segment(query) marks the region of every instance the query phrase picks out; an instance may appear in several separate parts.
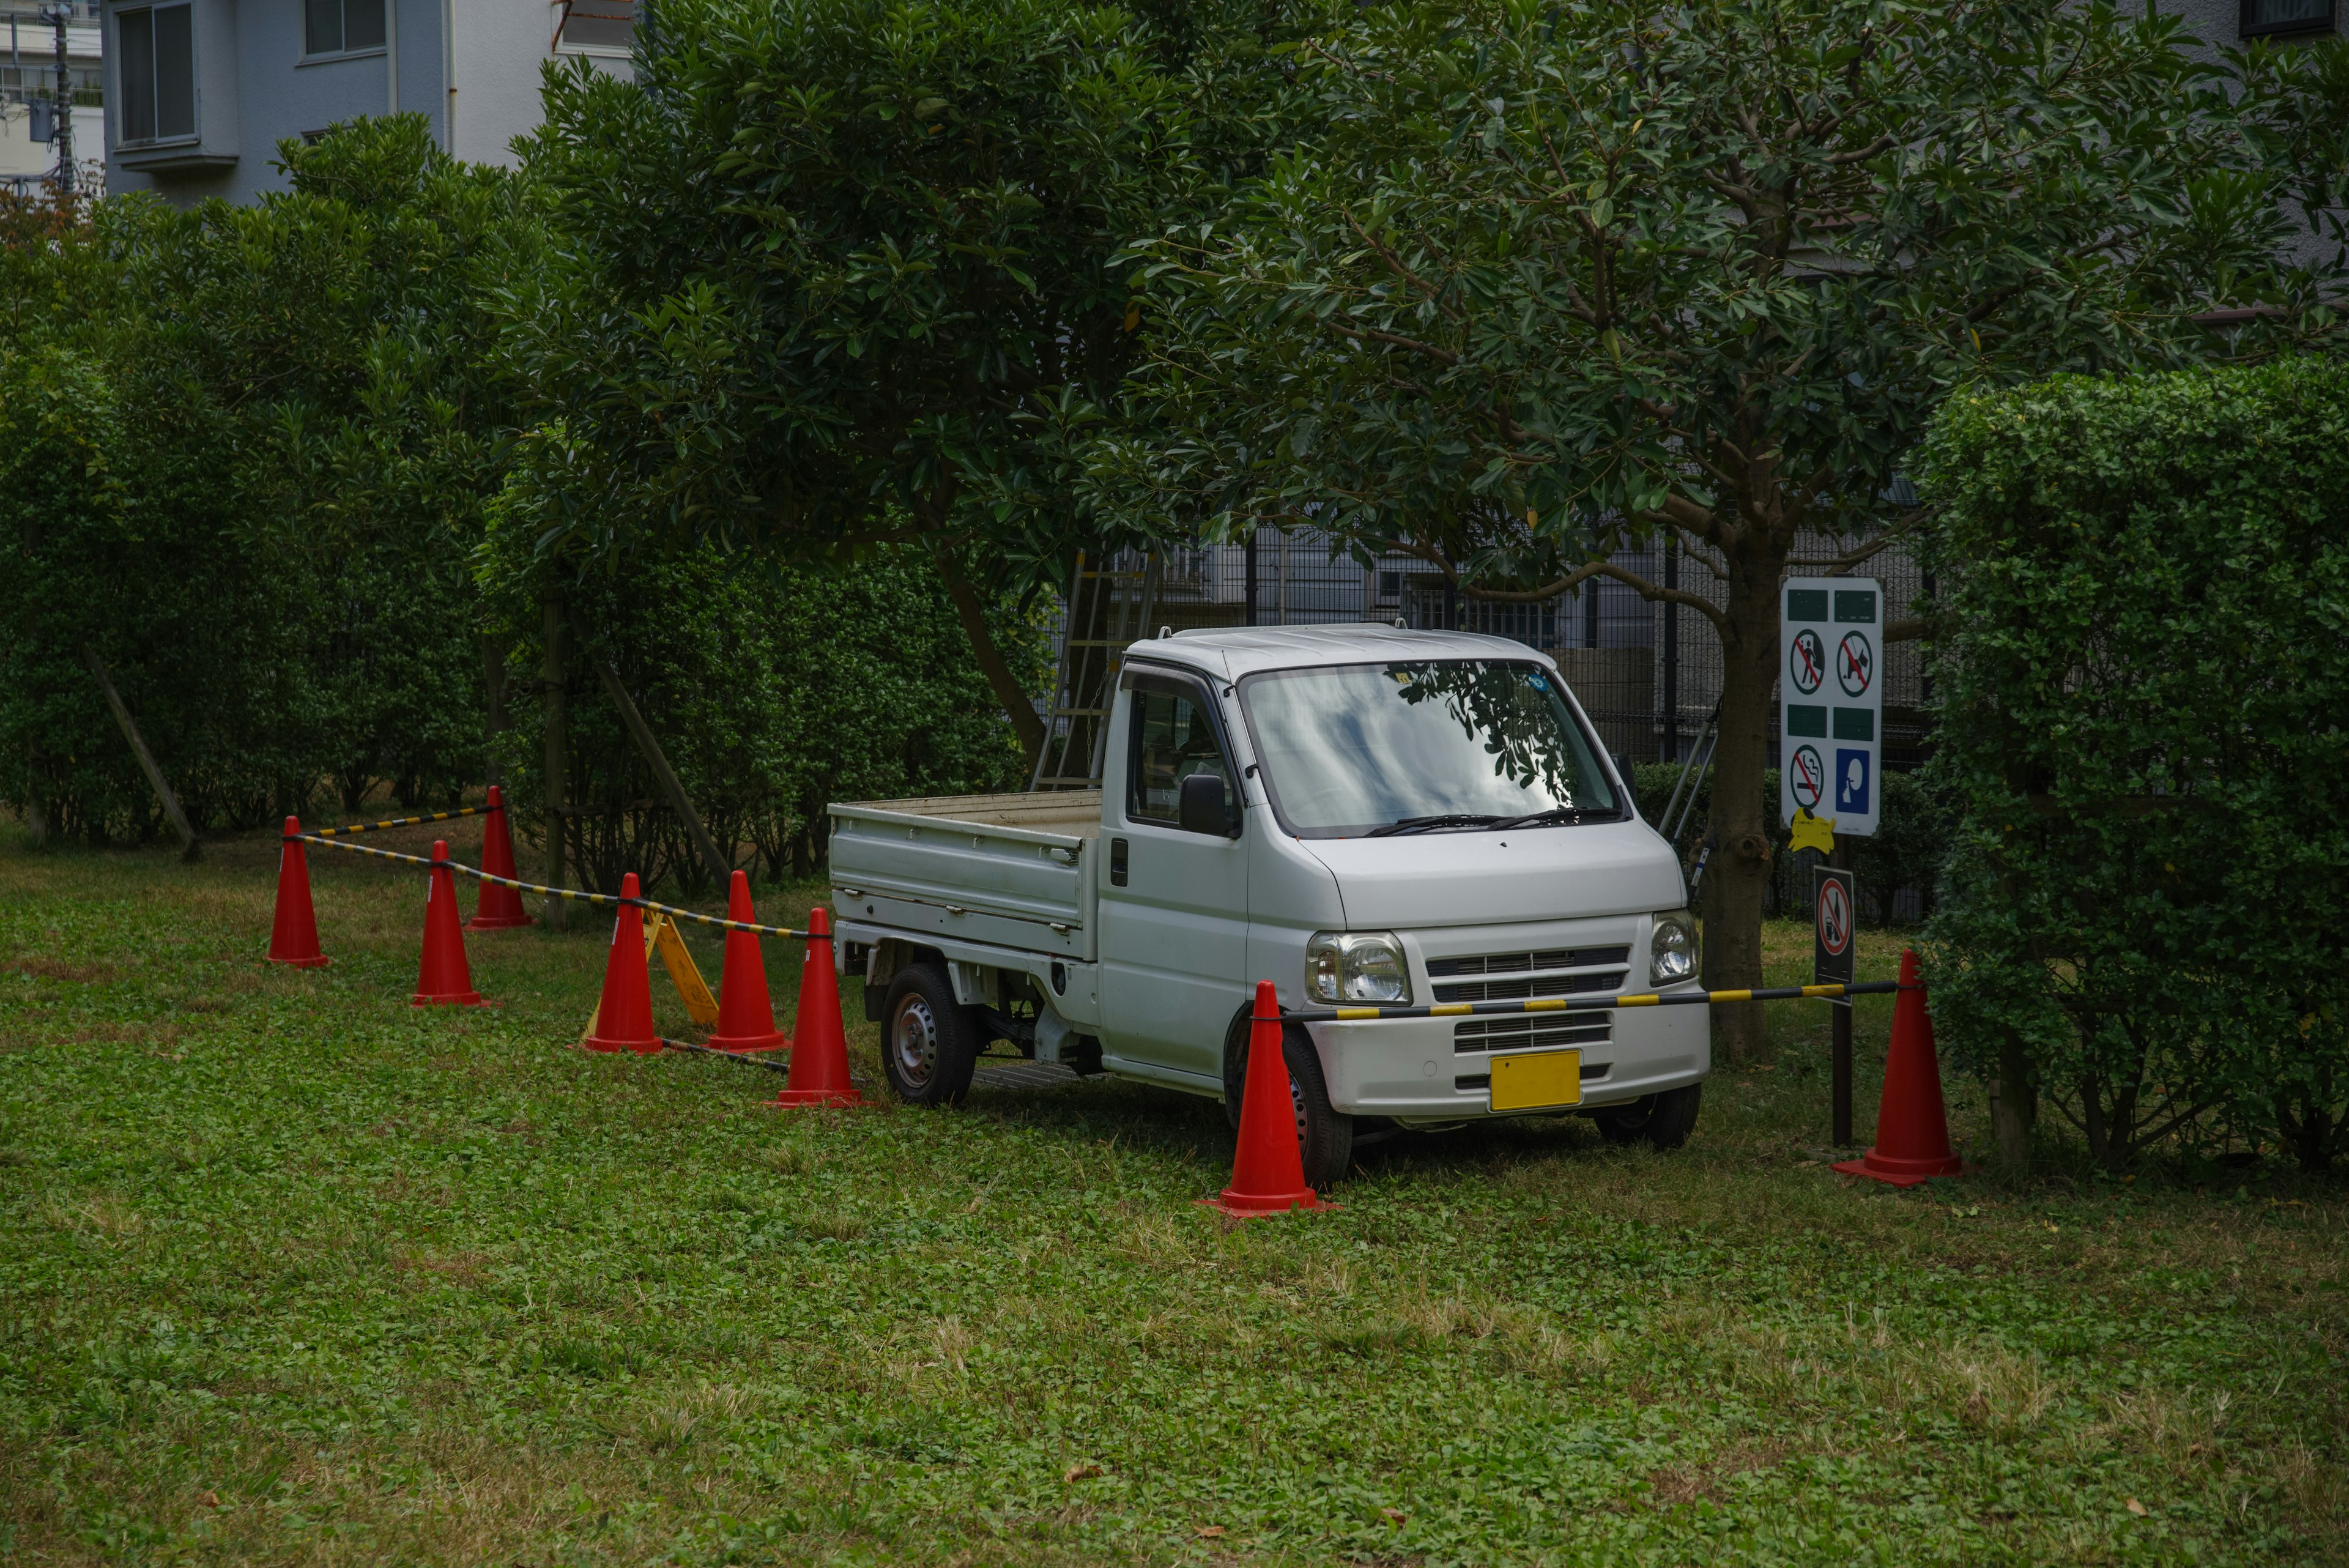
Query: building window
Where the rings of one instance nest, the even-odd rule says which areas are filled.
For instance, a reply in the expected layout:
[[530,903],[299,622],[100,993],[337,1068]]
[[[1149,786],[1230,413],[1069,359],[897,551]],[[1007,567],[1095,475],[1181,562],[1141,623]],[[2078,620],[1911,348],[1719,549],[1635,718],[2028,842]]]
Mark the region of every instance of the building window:
[[305,57],[327,56],[382,50],[387,41],[385,0],[305,0]]
[[196,131],[191,11],[188,4],[127,9],[117,14],[121,89],[120,131],[126,144],[191,137]]
[[2241,0],[2239,32],[2241,37],[2333,31],[2335,26],[2335,0]]
[[636,0],[561,0],[555,44],[560,49],[626,52],[633,46],[636,17]]

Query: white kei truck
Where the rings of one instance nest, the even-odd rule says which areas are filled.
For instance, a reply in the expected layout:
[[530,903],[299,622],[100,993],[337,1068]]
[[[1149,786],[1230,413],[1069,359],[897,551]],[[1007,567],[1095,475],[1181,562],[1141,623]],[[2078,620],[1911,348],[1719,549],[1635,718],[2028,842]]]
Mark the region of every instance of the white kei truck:
[[[1516,641],[1478,635],[1347,625],[1184,631],[1128,648],[1107,720],[1099,791],[928,798],[833,805],[829,852],[839,962],[860,969],[892,1089],[913,1104],[955,1104],[968,1091],[978,1056],[997,1040],[1034,1059],[1222,1098],[1237,1126],[1256,981],[1273,981],[1284,1012],[1686,990],[1697,984],[1697,937],[1677,856],[1645,822],[1552,659]],[[1677,1147],[1692,1128],[1710,1064],[1708,1009],[1652,1007],[1285,1023],[1283,1039],[1309,1181],[1325,1188],[1346,1173],[1357,1143],[1497,1115],[1588,1114],[1609,1140]],[[1494,1104],[1495,1063],[1510,1085],[1540,1085]]]

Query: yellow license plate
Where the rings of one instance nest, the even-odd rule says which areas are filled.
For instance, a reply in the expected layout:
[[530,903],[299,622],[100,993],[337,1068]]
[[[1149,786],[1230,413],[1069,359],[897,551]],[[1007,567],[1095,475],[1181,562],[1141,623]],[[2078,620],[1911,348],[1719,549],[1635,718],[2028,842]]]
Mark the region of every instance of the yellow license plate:
[[1537,1054],[1495,1057],[1491,1062],[1490,1106],[1495,1112],[1553,1108],[1578,1105],[1581,1098],[1581,1051],[1565,1050]]

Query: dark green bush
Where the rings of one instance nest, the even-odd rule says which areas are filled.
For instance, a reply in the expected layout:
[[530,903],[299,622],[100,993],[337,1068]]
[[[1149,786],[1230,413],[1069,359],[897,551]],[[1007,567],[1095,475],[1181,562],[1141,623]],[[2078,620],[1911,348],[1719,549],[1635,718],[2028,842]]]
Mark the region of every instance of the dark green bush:
[[99,841],[151,836],[160,818],[152,795],[78,654],[85,642],[102,657],[198,827],[249,826],[305,806],[323,783],[351,805],[380,779],[406,804],[443,797],[482,776],[483,665],[470,556],[499,472],[486,286],[512,274],[534,233],[521,186],[505,171],[461,165],[438,151],[420,115],[339,126],[315,143],[281,146],[292,186],[243,207],[213,201],[183,212],[140,196],[101,202],[92,222],[17,239],[19,213],[0,209],[0,800],[57,829]]
[[2014,392],[1956,397],[1940,413],[1927,445],[1922,486],[1940,514],[1930,554],[1940,576],[1943,628],[1934,664],[1940,714],[1933,776],[1959,819],[1944,901],[1933,923],[1937,1019],[1954,1057],[1997,1081],[2019,1128],[2034,1103],[2052,1104],[2110,1167],[2171,1138],[2215,1138],[2232,1127],[2282,1138],[2312,1168],[2326,1164],[2349,1137],[2349,366],[2304,358],[2257,368],[2134,378],[2064,378]]
[[[584,634],[566,655],[571,805],[564,850],[576,884],[615,890],[624,871],[706,892],[707,876],[586,661],[609,658],[713,836],[736,863],[761,866],[770,877],[809,874],[823,862],[825,806],[836,800],[1019,789],[1026,784],[1019,743],[976,663],[938,574],[917,548],[878,549],[845,570],[760,568],[711,550],[564,587],[572,618]],[[484,569],[508,573],[490,601],[512,638],[512,671],[517,688],[536,681],[543,654],[531,572],[504,555],[520,542],[493,527]],[[543,843],[543,711],[536,701],[519,701],[503,754],[518,829]],[[1044,628],[1008,601],[994,606],[993,634],[1031,690],[1046,683]]]

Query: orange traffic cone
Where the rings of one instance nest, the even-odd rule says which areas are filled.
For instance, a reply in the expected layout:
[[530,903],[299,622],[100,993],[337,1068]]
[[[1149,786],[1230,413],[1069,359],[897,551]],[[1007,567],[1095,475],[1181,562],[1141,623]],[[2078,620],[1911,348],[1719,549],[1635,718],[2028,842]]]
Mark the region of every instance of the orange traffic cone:
[[1305,1180],[1289,1074],[1283,1053],[1283,1029],[1274,984],[1265,980],[1257,983],[1233,1178],[1218,1199],[1197,1200],[1229,1216],[1246,1218],[1335,1207],[1319,1199]]
[[[485,815],[481,869],[492,876],[518,880],[508,819],[499,786],[489,786]],[[466,929],[479,930],[522,928],[534,923],[524,909],[517,889],[483,880],[480,885],[476,911]]]
[[[849,1075],[828,912],[820,906],[811,910],[809,935],[792,1037],[794,1042],[788,1081],[773,1104],[780,1106],[846,1106],[863,1103]],[[731,980],[730,954],[727,979]]]
[[[594,1030],[583,1043],[588,1050],[601,1052],[630,1051],[649,1055],[661,1050],[653,1022],[641,909],[636,903],[623,903],[618,910]],[[640,897],[637,875],[626,873],[620,896],[626,900]]]
[[288,816],[285,821],[279,879],[268,961],[295,967],[325,967],[330,961],[322,954],[317,933],[304,845],[297,839],[301,830],[297,816]]
[[1834,1170],[1906,1187],[1935,1178],[1966,1174],[1966,1168],[1954,1152],[1949,1134],[1926,989],[1919,981],[1914,950],[1904,950],[1878,1117],[1877,1142],[1861,1159],[1835,1164]]
[[[756,933],[740,930],[727,931],[717,1031],[706,1043],[711,1048],[740,1053],[756,1053],[787,1048],[792,1041],[774,1027],[771,1002],[760,940]],[[755,923],[746,872],[737,868],[730,877],[728,919],[738,922]]]
[[436,840],[432,849],[424,932],[417,991],[411,999],[411,1005],[481,1005],[484,1000],[471,986],[446,843]]

